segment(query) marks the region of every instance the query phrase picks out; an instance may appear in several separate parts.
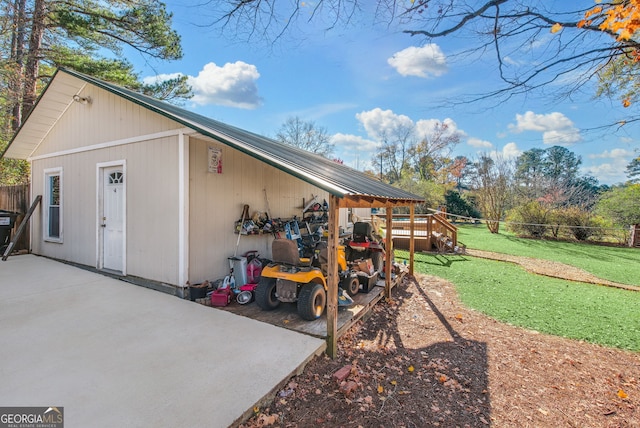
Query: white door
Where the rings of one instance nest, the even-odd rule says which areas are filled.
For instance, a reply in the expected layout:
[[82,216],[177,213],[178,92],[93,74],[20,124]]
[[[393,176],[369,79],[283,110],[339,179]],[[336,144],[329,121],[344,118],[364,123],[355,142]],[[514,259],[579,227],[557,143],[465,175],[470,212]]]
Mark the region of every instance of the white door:
[[123,168],[119,167],[113,167],[103,168],[103,172],[102,181],[103,185],[102,194],[102,213],[100,226],[102,230],[102,268],[119,272],[123,272],[125,211],[124,208],[124,180],[125,180]]

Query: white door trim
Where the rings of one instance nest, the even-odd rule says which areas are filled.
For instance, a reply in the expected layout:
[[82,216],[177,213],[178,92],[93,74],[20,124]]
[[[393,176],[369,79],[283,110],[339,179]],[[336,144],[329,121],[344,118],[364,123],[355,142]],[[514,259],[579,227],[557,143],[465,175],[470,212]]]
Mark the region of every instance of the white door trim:
[[189,278],[189,222],[190,218],[189,211],[189,187],[190,183],[189,178],[189,149],[190,145],[189,136],[180,133],[178,139],[178,178],[179,182],[178,191],[178,254],[178,287],[187,287],[186,283]]
[[104,269],[103,263],[104,259],[103,254],[103,239],[101,231],[103,206],[104,176],[103,173],[104,168],[118,167],[122,168],[125,179],[123,185],[123,229],[122,252],[122,275],[127,275],[127,264],[126,266],[127,256],[126,252],[127,246],[127,213],[126,202],[127,200],[126,193],[128,178],[126,167],[126,160],[117,160],[115,161],[96,163],[96,254],[96,265],[97,269]]

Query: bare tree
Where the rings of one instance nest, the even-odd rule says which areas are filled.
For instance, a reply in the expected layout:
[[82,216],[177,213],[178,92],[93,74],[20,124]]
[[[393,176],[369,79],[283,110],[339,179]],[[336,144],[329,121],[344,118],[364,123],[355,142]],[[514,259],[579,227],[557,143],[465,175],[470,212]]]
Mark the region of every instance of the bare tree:
[[478,207],[486,221],[487,226],[491,233],[499,233],[500,222],[507,208],[512,193],[513,169],[512,162],[500,156],[497,156],[493,158],[484,153],[475,163],[475,172],[472,184]]
[[411,152],[416,144],[417,138],[415,134],[415,129],[412,123],[398,123],[392,128],[383,132],[379,137],[381,144],[377,152],[372,159],[372,163],[380,172],[381,178],[385,178],[387,182],[392,183],[400,181],[404,171],[410,167],[410,160]]
[[332,154],[335,147],[330,141],[330,137],[327,132],[326,128],[317,126],[313,121],[304,121],[296,116],[287,119],[278,132],[276,137],[280,142],[294,146],[328,158]]

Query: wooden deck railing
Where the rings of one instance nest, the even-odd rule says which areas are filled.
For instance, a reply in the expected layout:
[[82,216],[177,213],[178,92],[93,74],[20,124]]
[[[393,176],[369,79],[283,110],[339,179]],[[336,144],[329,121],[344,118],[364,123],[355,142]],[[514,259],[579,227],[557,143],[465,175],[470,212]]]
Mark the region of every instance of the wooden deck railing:
[[[434,214],[416,214],[414,217],[414,235],[416,250],[427,251],[436,250],[440,252],[444,252],[453,251],[458,246],[457,235],[457,227],[452,224],[446,219],[446,215],[442,213],[436,213]],[[395,248],[408,249],[411,230],[410,220],[407,215],[394,215],[392,221],[392,234]]]

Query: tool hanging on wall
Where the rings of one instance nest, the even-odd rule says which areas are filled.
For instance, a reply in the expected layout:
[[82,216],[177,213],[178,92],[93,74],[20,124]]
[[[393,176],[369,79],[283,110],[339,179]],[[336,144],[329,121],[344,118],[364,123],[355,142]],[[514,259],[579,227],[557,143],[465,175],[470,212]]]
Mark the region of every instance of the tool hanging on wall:
[[318,200],[318,195],[313,195],[312,193],[312,197],[310,201],[305,205],[305,202],[303,198],[303,214],[311,209],[314,205],[318,203],[319,199]]
[[234,255],[234,257],[237,257],[237,254],[240,240],[244,226],[244,223],[247,218],[248,220],[249,214],[249,205],[245,204],[243,208],[243,210],[240,222],[240,227],[238,231],[238,236],[235,250]]
[[268,224],[268,226],[264,225],[270,229],[275,239],[281,238],[279,233],[276,229],[274,222],[273,223],[273,218],[271,214],[269,202],[266,188],[263,189],[263,190],[265,198],[266,210],[267,220],[266,224]]
[[266,188],[263,189],[264,194],[266,207],[266,211],[268,218],[268,220],[271,220],[272,218],[268,199],[267,192]]

